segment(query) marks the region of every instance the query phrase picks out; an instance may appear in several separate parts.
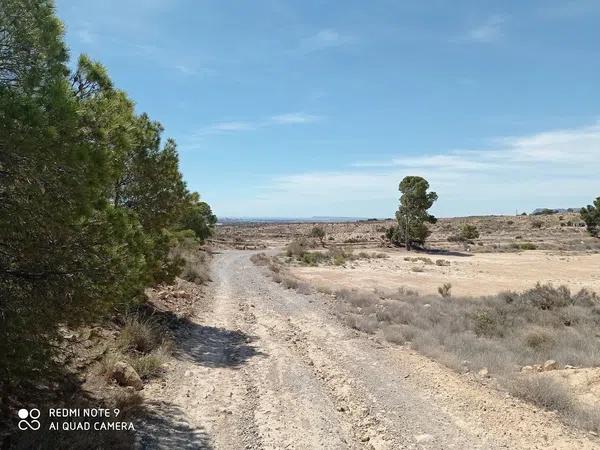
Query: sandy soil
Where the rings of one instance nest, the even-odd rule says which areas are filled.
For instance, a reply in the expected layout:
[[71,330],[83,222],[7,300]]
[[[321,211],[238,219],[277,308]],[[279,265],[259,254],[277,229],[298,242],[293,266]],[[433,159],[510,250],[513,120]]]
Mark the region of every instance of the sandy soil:
[[177,338],[176,356],[166,379],[149,385],[144,391],[159,416],[169,418],[171,427],[147,421],[139,424],[138,444],[139,448],[203,448],[394,449],[409,448],[458,449],[535,449],[600,448],[598,438],[564,427],[553,413],[545,412],[476,381],[472,375],[460,375],[410,350],[368,337],[340,324],[332,312],[332,297],[320,295],[300,295],[270,281],[249,259],[250,252],[229,251],[215,257],[212,301],[205,303],[192,322]]
[[[463,295],[470,296],[494,294],[506,290],[523,290],[531,287],[537,282],[559,285],[564,284],[576,290],[584,287],[600,293],[600,254],[587,254],[538,250],[510,253],[477,253],[463,256],[441,255],[431,255],[400,250],[388,250],[389,259],[381,259],[359,260],[347,263],[345,267],[330,266],[308,267],[292,267],[292,273],[314,285],[323,285],[332,288],[361,288],[366,289],[379,288],[394,289],[402,286],[417,290],[422,293],[437,293],[437,288],[447,282],[451,282],[453,295]],[[404,258],[428,257],[434,262],[439,259],[450,261],[450,266],[439,266],[418,261],[408,261]],[[372,250],[381,252],[381,248]]]

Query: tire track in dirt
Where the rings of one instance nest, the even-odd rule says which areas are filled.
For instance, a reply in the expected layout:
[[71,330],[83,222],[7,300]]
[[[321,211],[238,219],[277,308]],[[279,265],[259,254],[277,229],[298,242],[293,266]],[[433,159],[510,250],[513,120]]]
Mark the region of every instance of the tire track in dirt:
[[[189,331],[178,336],[178,352],[166,380],[147,387],[147,397],[170,403],[186,413],[182,421],[191,429],[205,433],[211,447],[222,449],[315,449],[411,449],[582,448],[599,448],[597,444],[581,433],[564,427],[555,417],[463,377],[409,350],[382,342],[347,328],[332,313],[331,298],[320,295],[302,295],[274,283],[249,261],[250,252],[229,251],[215,257],[212,290],[214,300],[202,306]],[[173,439],[159,434],[154,448],[172,448]],[[178,448],[197,448],[190,438],[190,445]]]

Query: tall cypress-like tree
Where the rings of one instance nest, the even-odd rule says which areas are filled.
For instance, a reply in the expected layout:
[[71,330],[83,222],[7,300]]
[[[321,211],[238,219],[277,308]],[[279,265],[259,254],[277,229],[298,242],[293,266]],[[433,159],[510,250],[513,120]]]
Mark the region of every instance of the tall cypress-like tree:
[[415,244],[419,245],[423,245],[430,232],[425,223],[434,223],[438,220],[433,216],[427,212],[439,196],[434,192],[427,192],[429,188],[429,183],[423,178],[419,176],[407,176],[400,182],[399,189],[402,194],[400,200],[400,205],[396,215],[398,226],[394,233],[397,239],[405,244],[407,250],[410,250]]

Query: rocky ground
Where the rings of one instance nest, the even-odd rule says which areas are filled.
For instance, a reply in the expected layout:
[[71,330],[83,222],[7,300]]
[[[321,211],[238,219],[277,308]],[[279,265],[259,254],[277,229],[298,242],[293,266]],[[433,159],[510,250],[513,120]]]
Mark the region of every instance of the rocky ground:
[[410,350],[352,330],[341,324],[332,311],[333,297],[320,294],[302,295],[272,282],[261,269],[248,261],[252,252],[226,251],[215,257],[211,292],[187,325],[176,332],[175,354],[164,379],[150,383],[143,391],[153,415],[138,424],[137,445],[142,448],[307,448],[375,448],[446,448],[492,449],[600,448],[598,438],[564,426],[552,412],[543,411],[496,389],[492,381],[475,374],[458,374]]

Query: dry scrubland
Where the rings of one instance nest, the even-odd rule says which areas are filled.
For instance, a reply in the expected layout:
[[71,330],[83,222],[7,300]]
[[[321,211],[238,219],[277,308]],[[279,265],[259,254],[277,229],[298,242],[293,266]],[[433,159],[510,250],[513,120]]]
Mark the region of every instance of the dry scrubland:
[[[318,291],[336,298],[336,313],[350,327],[414,349],[461,373],[474,376],[559,414],[568,423],[597,433],[600,429],[600,299],[595,292],[600,292],[600,240],[587,236],[576,215],[442,219],[434,228],[428,245],[436,250],[418,253],[384,247],[379,231],[383,229],[384,223],[325,224],[327,249],[301,235],[309,235],[312,224],[245,226],[253,231],[252,237],[274,245],[287,239],[285,250],[273,257],[260,254],[252,258],[256,264],[267,266],[274,281],[306,294]],[[482,236],[466,247],[446,240],[464,223],[476,224]],[[235,236],[237,231],[227,227],[220,236]],[[347,245],[331,245],[341,241]]]
[[[571,213],[535,216],[494,216],[451,218],[440,218],[436,224],[430,226],[432,234],[428,240],[428,245],[437,249],[464,250],[461,244],[449,242],[448,237],[458,232],[460,226],[465,223],[476,225],[481,236],[471,248],[471,252],[513,252],[522,247],[552,250],[600,251],[600,241],[589,236],[578,214]],[[309,235],[314,223],[242,223],[230,225],[218,225],[216,239],[227,244],[241,247],[282,246],[299,237]],[[387,245],[384,236],[385,230],[396,222],[392,220],[375,220],[343,223],[327,223],[319,224],[326,232],[325,244],[360,246],[360,245],[383,246]]]
[[[293,260],[293,274],[313,284],[333,288],[394,289],[401,286],[417,290],[423,294],[435,294],[441,284],[452,283],[452,294],[471,296],[496,294],[505,290],[525,290],[540,282],[558,285],[565,284],[574,289],[584,288],[600,291],[600,243],[600,239],[590,237],[577,214],[556,214],[540,216],[473,217],[441,219],[431,227],[432,234],[426,245],[434,251],[424,253],[406,252],[402,249],[389,248],[383,234],[393,221],[367,221],[363,222],[320,224],[326,231],[325,244],[329,250],[321,249],[318,240],[307,240],[313,252],[327,252],[333,248],[341,252],[353,250],[354,257],[341,264],[332,264],[333,259],[316,261]],[[245,224],[222,226],[218,228],[218,238],[222,245],[243,248],[281,247],[308,236],[314,224]],[[465,223],[476,225],[481,236],[466,246],[447,240]],[[361,252],[381,256],[376,258],[358,258]]]

